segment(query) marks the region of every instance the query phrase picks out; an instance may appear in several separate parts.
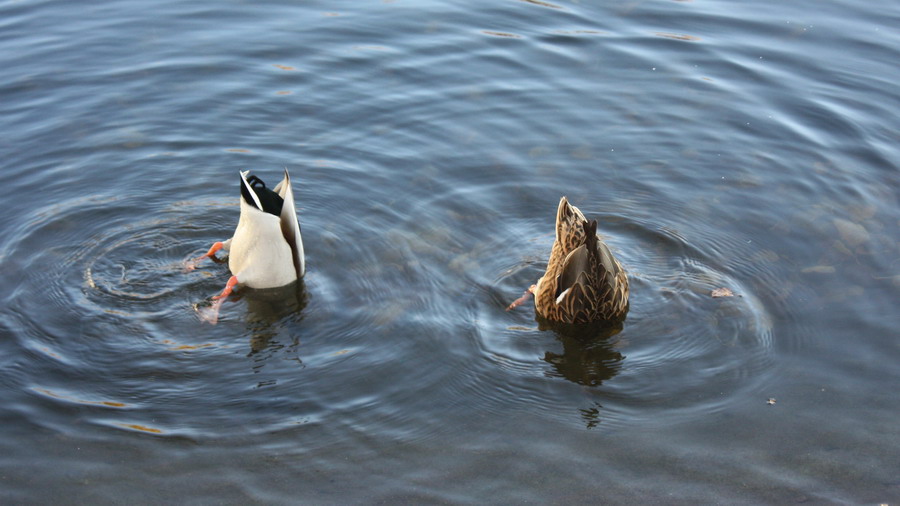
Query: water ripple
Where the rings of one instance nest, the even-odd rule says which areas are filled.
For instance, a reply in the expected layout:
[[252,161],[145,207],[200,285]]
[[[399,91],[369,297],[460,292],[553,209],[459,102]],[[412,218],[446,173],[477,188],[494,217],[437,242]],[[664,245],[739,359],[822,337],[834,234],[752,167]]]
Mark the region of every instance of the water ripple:
[[[534,312],[530,306],[508,314],[501,308],[540,276],[545,260],[540,255],[548,250],[552,237],[544,240],[535,257],[514,265],[498,265],[493,283],[480,285],[470,306],[476,326],[473,337],[484,361],[474,369],[467,388],[473,391],[484,409],[505,409],[511,403],[523,410],[532,409],[554,419],[579,420],[573,411],[575,405],[596,415],[588,422],[612,426],[700,417],[723,409],[759,388],[766,381],[775,359],[771,316],[752,286],[746,286],[721,266],[720,251],[734,251],[736,244],[721,244],[708,252],[672,230],[630,220],[621,220],[608,230],[610,245],[626,242],[630,249],[617,253],[630,273],[632,289],[631,311],[622,330],[613,329],[602,334],[578,338],[561,333],[543,331],[530,320]],[[711,298],[712,289],[729,286],[738,296],[721,299]],[[502,370],[508,383],[499,386],[486,371],[491,368]],[[708,394],[712,382],[718,386],[715,397]],[[623,242],[624,234],[631,234],[631,239]]]

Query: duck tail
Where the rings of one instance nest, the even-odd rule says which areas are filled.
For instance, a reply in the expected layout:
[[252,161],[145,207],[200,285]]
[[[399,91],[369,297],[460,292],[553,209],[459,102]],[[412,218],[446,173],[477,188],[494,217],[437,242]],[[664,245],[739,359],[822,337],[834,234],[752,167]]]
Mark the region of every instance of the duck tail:
[[598,224],[597,220],[592,220],[583,222],[583,229],[586,236],[585,240],[585,244],[589,251],[597,251],[597,244],[598,240],[597,231]]

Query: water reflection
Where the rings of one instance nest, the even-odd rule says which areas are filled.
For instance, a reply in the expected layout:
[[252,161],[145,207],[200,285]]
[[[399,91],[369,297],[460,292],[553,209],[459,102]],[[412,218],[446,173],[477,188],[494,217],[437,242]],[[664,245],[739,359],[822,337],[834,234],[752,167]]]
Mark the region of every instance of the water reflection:
[[254,290],[246,290],[231,300],[237,301],[242,299],[246,304],[246,313],[244,320],[250,333],[250,355],[263,351],[272,344],[273,340],[279,333],[281,327],[280,322],[292,315],[302,318],[301,314],[308,302],[308,296],[303,279],[283,287]]
[[623,326],[621,322],[613,325],[563,325],[537,317],[540,330],[553,330],[563,347],[563,353],[545,352],[543,360],[553,366],[554,372],[548,372],[548,375],[561,377],[578,384],[588,386],[598,386],[615,376],[618,372],[625,357],[616,348],[617,341],[610,341],[611,337],[621,332]]
[[597,427],[602,420],[601,416],[601,411],[604,407],[598,402],[594,402],[593,406],[589,408],[584,408],[579,410],[581,414],[582,419],[585,423],[585,427],[588,429],[593,429]]

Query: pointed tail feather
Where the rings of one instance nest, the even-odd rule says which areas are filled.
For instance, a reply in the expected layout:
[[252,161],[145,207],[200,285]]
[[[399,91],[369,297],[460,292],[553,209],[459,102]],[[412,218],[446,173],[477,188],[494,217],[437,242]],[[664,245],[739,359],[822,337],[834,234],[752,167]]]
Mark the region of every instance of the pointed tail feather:
[[292,251],[292,257],[298,280],[305,275],[305,258],[299,222],[297,216],[289,173],[285,167],[284,174],[284,178],[275,189],[283,199],[283,205],[281,210],[280,219],[281,228],[283,236],[289,245]]

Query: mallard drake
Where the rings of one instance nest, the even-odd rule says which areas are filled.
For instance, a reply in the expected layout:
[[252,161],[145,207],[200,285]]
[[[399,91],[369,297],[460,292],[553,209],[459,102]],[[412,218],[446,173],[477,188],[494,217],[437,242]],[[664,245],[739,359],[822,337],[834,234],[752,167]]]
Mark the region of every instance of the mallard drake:
[[[597,235],[597,220],[588,221],[579,209],[569,203],[566,197],[561,197],[556,218],[556,236],[544,275],[527,291],[534,295],[536,312],[543,318],[552,322],[578,324],[622,321],[628,310],[629,287],[626,272],[607,246]],[[521,303],[522,298],[510,305],[510,309]]]
[[188,267],[192,268],[202,259],[213,256],[220,250],[229,251],[228,265],[232,275],[221,294],[215,297],[213,305],[204,318],[215,323],[221,302],[238,286],[260,289],[285,286],[303,277],[305,270],[305,257],[289,174],[285,168],[283,180],[272,190],[268,188],[262,180],[248,171],[240,171],[240,217],[233,237],[223,242],[215,242],[207,253],[191,262]]

